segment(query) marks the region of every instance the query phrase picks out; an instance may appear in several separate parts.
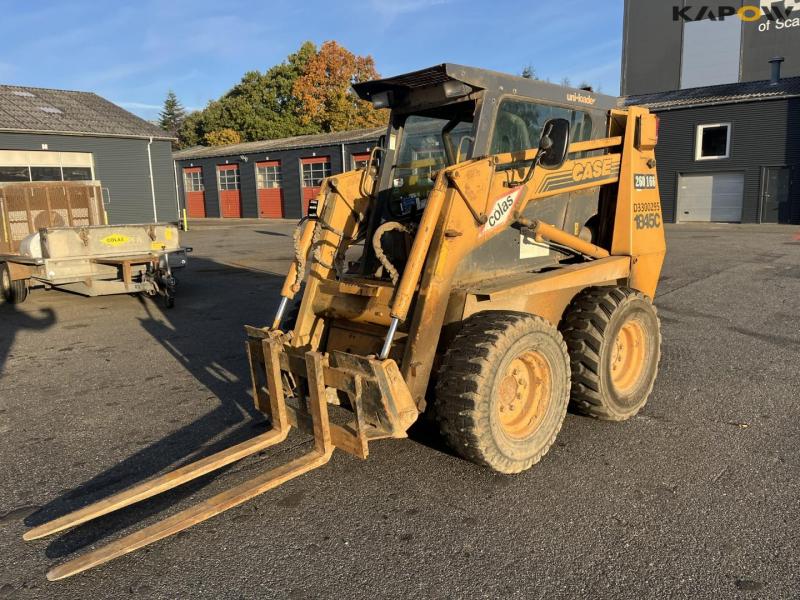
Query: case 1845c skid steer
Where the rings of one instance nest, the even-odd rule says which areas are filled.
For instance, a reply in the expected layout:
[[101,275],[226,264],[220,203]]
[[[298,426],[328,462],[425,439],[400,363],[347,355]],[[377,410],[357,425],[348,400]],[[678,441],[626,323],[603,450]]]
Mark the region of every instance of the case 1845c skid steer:
[[296,258],[287,275],[278,312],[271,327],[246,327],[255,405],[271,418],[271,431],[27,531],[27,541],[59,532],[168,490],[284,440],[292,426],[313,434],[313,448],[305,455],[168,518],[52,569],[49,579],[68,577],[178,532],[326,463],[336,448],[366,459],[370,440],[403,437],[427,406],[449,444],[463,457],[507,474],[528,469],[548,451],[561,427],[569,402],[580,412],[603,419],[624,420],[639,412],[652,390],[660,356],[660,324],[652,304],[665,252],[654,152],[659,128],[656,117],[641,107],[619,108],[616,98],[458,65],[445,64],[412,73],[354,85],[357,94],[377,107],[392,109],[388,131],[372,152],[367,168],[327,178],[294,237]]

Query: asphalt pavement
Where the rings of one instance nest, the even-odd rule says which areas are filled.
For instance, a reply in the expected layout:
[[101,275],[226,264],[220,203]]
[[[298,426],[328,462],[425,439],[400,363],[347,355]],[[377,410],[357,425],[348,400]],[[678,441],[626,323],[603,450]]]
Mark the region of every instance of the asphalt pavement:
[[668,255],[656,300],[664,335],[660,373],[649,403],[639,415],[626,423],[609,423],[569,414],[554,447],[534,469],[516,476],[499,475],[455,457],[424,431],[408,439],[373,442],[366,462],[337,452],[329,465],[184,532],[73,578],[51,583],[44,578],[49,567],[194,504],[305,451],[308,438],[293,432],[286,444],[159,497],[52,538],[26,543],[20,537],[29,528],[149,477],[264,431],[265,420],[252,408],[242,326],[270,323],[292,248],[288,221],[200,227],[182,238],[195,249],[189,268],[181,273],[176,308],[168,310],[156,301],[129,296],[85,298],[61,292],[36,290],[26,304],[0,306],[0,598],[415,598],[800,598],[800,231],[790,226],[668,225]]

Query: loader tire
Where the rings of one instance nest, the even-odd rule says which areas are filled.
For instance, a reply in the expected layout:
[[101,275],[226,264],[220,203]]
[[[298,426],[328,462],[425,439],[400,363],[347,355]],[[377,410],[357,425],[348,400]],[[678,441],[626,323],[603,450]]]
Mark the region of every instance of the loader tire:
[[649,298],[640,292],[629,288],[609,286],[588,288],[575,297],[565,312],[561,328],[569,350],[572,374],[571,407],[578,412],[604,420],[623,421],[637,414],[646,403],[654,385],[658,368],[661,340],[660,325],[656,310]]
[[566,414],[570,387],[570,372],[567,348],[559,331],[544,319],[524,313],[492,311],[476,314],[465,320],[443,357],[436,388],[435,412],[442,434],[452,449],[465,458],[503,473],[516,473],[526,470],[539,461],[555,440]]
[[9,269],[6,263],[0,263],[0,287],[2,291],[3,298],[8,302],[12,304],[20,304],[26,300],[28,295],[28,289],[26,280],[12,280]]

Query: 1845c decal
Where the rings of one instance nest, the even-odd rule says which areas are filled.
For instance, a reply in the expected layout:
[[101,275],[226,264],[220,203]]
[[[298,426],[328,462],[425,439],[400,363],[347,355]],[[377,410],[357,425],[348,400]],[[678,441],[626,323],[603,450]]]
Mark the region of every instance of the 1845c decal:
[[656,176],[653,174],[634,174],[634,188],[638,190],[643,189],[656,189]]

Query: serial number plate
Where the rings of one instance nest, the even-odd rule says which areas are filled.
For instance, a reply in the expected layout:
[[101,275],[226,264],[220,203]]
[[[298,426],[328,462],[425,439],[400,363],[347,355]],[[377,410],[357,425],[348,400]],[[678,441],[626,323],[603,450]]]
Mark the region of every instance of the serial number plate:
[[656,189],[656,176],[653,174],[634,174],[634,185],[635,189]]

